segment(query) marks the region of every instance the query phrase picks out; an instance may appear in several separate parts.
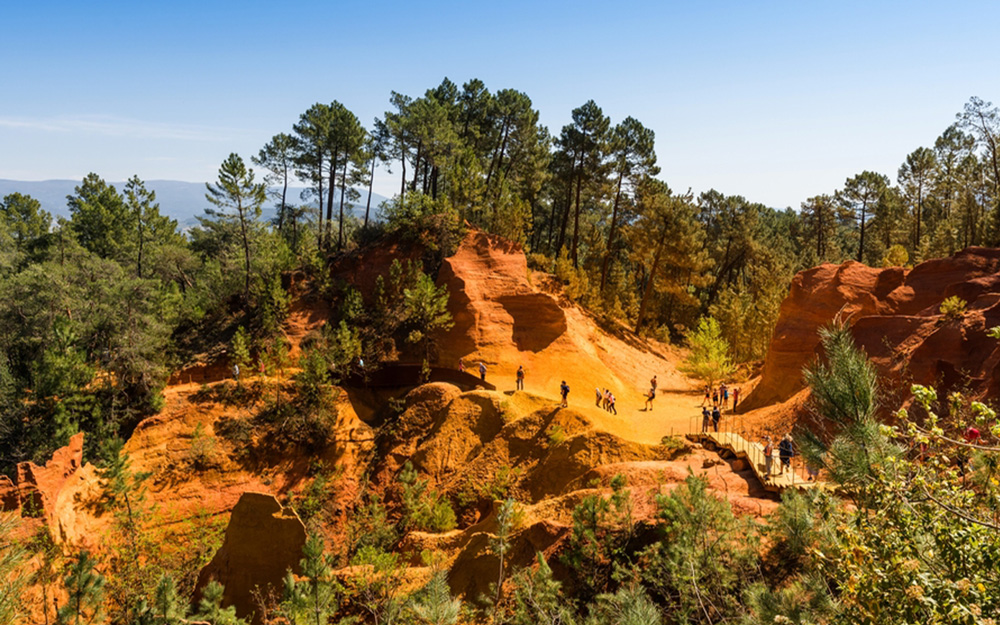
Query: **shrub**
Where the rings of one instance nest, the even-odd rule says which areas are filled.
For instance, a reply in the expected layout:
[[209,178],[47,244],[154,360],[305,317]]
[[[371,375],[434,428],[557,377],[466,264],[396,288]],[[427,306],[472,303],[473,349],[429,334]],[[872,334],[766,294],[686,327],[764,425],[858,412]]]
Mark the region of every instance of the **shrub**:
[[940,306],[939,311],[947,320],[960,320],[964,315],[967,308],[967,302],[956,296],[950,296],[943,301]]
[[408,461],[404,466],[398,478],[403,490],[402,500],[404,515],[403,524],[410,529],[434,532],[444,532],[455,528],[457,521],[453,508],[447,498],[442,494],[433,489],[429,488],[428,481],[419,478],[412,464]]

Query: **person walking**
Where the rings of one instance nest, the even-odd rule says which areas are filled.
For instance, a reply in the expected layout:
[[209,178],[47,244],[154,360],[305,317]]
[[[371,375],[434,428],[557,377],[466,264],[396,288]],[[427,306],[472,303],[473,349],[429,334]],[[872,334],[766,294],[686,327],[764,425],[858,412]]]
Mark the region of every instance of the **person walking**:
[[234,378],[238,388],[240,385],[240,369],[238,364],[234,364],[232,370]]
[[646,405],[645,403],[644,411],[647,410],[651,411],[653,406],[653,402],[655,398],[655,387],[651,388],[647,394]]
[[524,378],[525,374],[524,369],[522,364],[517,371],[516,376],[516,386],[517,390],[524,390]]
[[725,383],[722,387],[723,407],[724,409],[728,409],[729,399],[729,390]]
[[786,467],[791,473],[791,460],[794,455],[793,443],[790,434],[786,434],[779,444],[779,456],[781,464],[780,470],[780,474],[784,474]]
[[458,370],[461,374],[465,372],[465,367],[463,359],[460,358],[458,361]]
[[570,388],[564,379],[560,386],[560,391],[562,400],[561,407],[568,407],[568,395],[570,391]]
[[595,390],[596,398],[595,402],[595,406],[600,407],[603,399],[603,394],[600,387],[596,387]]
[[658,376],[654,375],[651,380],[650,383],[651,388],[655,391],[657,389],[658,385],[657,377]]
[[739,401],[740,389],[738,386],[733,389],[733,411],[735,412],[737,405]]
[[718,389],[713,389],[712,394],[712,404],[715,409],[719,406],[719,394]]
[[711,419],[711,413],[707,407],[703,406],[702,409],[702,433],[707,433],[709,428],[709,424]]
[[613,413],[613,414],[617,415],[617,411],[615,406],[616,400],[615,396],[609,392],[609,412]]
[[479,362],[479,371],[481,380],[484,381],[486,380],[486,373],[487,369],[484,363],[483,362]]
[[701,404],[701,406],[706,406],[710,400],[711,391],[709,386],[706,386],[705,389],[703,400]]
[[772,474],[774,446],[770,436],[766,436],[763,450],[765,463],[765,476],[769,478]]
[[719,431],[719,423],[721,419],[721,413],[718,405],[714,406],[711,414],[713,423],[714,431],[717,432]]
[[603,399],[603,409],[606,411],[610,411],[610,399],[611,393],[610,389],[606,388],[604,392]]

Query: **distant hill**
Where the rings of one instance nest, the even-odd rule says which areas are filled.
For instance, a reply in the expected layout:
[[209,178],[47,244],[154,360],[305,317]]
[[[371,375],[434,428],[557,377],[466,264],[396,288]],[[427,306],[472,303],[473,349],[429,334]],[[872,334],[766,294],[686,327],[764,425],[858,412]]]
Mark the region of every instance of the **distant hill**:
[[[147,188],[155,191],[161,212],[177,220],[182,229],[198,225],[196,217],[203,214],[205,208],[209,206],[205,198],[205,184],[170,180],[151,180],[145,182]],[[14,192],[18,192],[32,196],[42,204],[43,209],[56,216],[69,216],[66,196],[74,194],[75,187],[79,185],[81,181],[69,180],[22,181],[0,179],[0,198]],[[367,189],[359,189],[360,199],[352,208],[354,216],[363,217],[367,195]],[[300,196],[305,187],[293,187],[288,190],[288,203],[301,204]],[[373,193],[371,203],[373,216],[377,215],[377,207],[389,198]],[[275,215],[274,204],[269,202],[263,216],[267,220]],[[125,186],[125,182],[110,182],[120,193]],[[339,190],[335,196],[335,202],[339,202]],[[340,204],[334,204],[336,210]]]

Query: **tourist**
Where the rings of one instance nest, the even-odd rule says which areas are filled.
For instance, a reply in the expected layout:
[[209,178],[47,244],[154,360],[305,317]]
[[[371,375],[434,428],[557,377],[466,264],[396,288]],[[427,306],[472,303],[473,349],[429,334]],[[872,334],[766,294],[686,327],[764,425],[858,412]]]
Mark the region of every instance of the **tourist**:
[[808,481],[812,482],[816,482],[819,472],[819,467],[815,464],[811,462],[807,462],[806,466],[807,470],[808,477]]
[[782,439],[779,445],[779,456],[781,464],[780,471],[783,476],[786,468],[791,472],[791,460],[794,454],[792,439],[790,434],[786,434]]
[[615,406],[616,400],[615,396],[609,392],[609,412],[613,413],[613,414],[617,415],[617,411]]
[[565,380],[563,380],[560,386],[560,391],[562,400],[561,407],[568,407],[568,396],[570,389]]
[[709,386],[706,386],[704,395],[703,400],[701,406],[705,406],[709,403],[711,393],[710,388]]
[[653,402],[655,398],[655,387],[651,388],[647,394],[646,404],[645,405],[644,410],[648,410],[651,411],[653,406]]
[[713,389],[712,394],[712,405],[717,408],[719,404],[719,394],[717,389]]
[[655,374],[650,381],[650,385],[653,391],[657,390],[658,384],[657,377]]
[[232,370],[234,378],[238,387],[239,387],[240,383],[240,369],[238,364],[234,364]]
[[611,392],[609,388],[606,388],[604,392],[603,399],[603,409],[606,411],[610,411],[610,402]]
[[516,376],[516,386],[517,390],[524,390],[524,378],[525,374],[524,369],[522,364],[517,371]]
[[603,394],[600,387],[596,387],[595,390],[596,398],[595,402],[595,406],[600,407],[603,399]]
[[723,401],[723,408],[728,410],[729,396],[729,390],[726,384],[722,383],[721,390]]
[[740,389],[738,386],[733,389],[733,411],[735,412],[737,405],[739,401]]
[[461,374],[465,372],[465,367],[463,359],[460,358],[458,362],[458,370]]
[[772,474],[774,448],[772,438],[766,435],[765,440],[764,451],[763,449],[765,464],[765,476],[769,478]]
[[721,419],[721,413],[718,405],[715,405],[712,410],[712,417],[714,429],[715,433],[719,431],[719,423]]
[[702,425],[702,433],[707,433],[709,428],[709,424],[711,419],[711,413],[707,407],[703,406],[702,409],[702,418],[703,416]]
[[484,363],[483,362],[479,362],[479,371],[481,380],[485,382],[486,378],[486,373],[487,369]]

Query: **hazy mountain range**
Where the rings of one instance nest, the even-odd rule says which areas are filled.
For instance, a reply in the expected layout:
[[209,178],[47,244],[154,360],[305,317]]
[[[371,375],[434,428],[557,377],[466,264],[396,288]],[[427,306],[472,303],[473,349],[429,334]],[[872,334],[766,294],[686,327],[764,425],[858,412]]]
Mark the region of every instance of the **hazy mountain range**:
[[[168,180],[145,180],[146,188],[156,192],[156,200],[159,204],[161,213],[177,220],[181,229],[197,225],[196,217],[203,214],[206,207],[210,206],[205,198],[206,188],[204,183],[198,183]],[[30,195],[39,201],[44,209],[55,216],[70,216],[66,197],[73,194],[80,181],[69,180],[22,181],[0,179],[0,198],[14,192]],[[363,218],[368,189],[359,189],[360,199],[351,207],[354,215]],[[302,204],[300,197],[303,187],[289,187],[287,195],[288,204]],[[378,215],[377,207],[388,198],[374,193],[371,200],[372,218]],[[268,202],[262,217],[268,219],[275,215],[275,202]],[[123,192],[125,182],[110,182],[118,191]],[[339,189],[335,195],[334,211],[339,209]],[[275,190],[280,193],[280,188]]]

